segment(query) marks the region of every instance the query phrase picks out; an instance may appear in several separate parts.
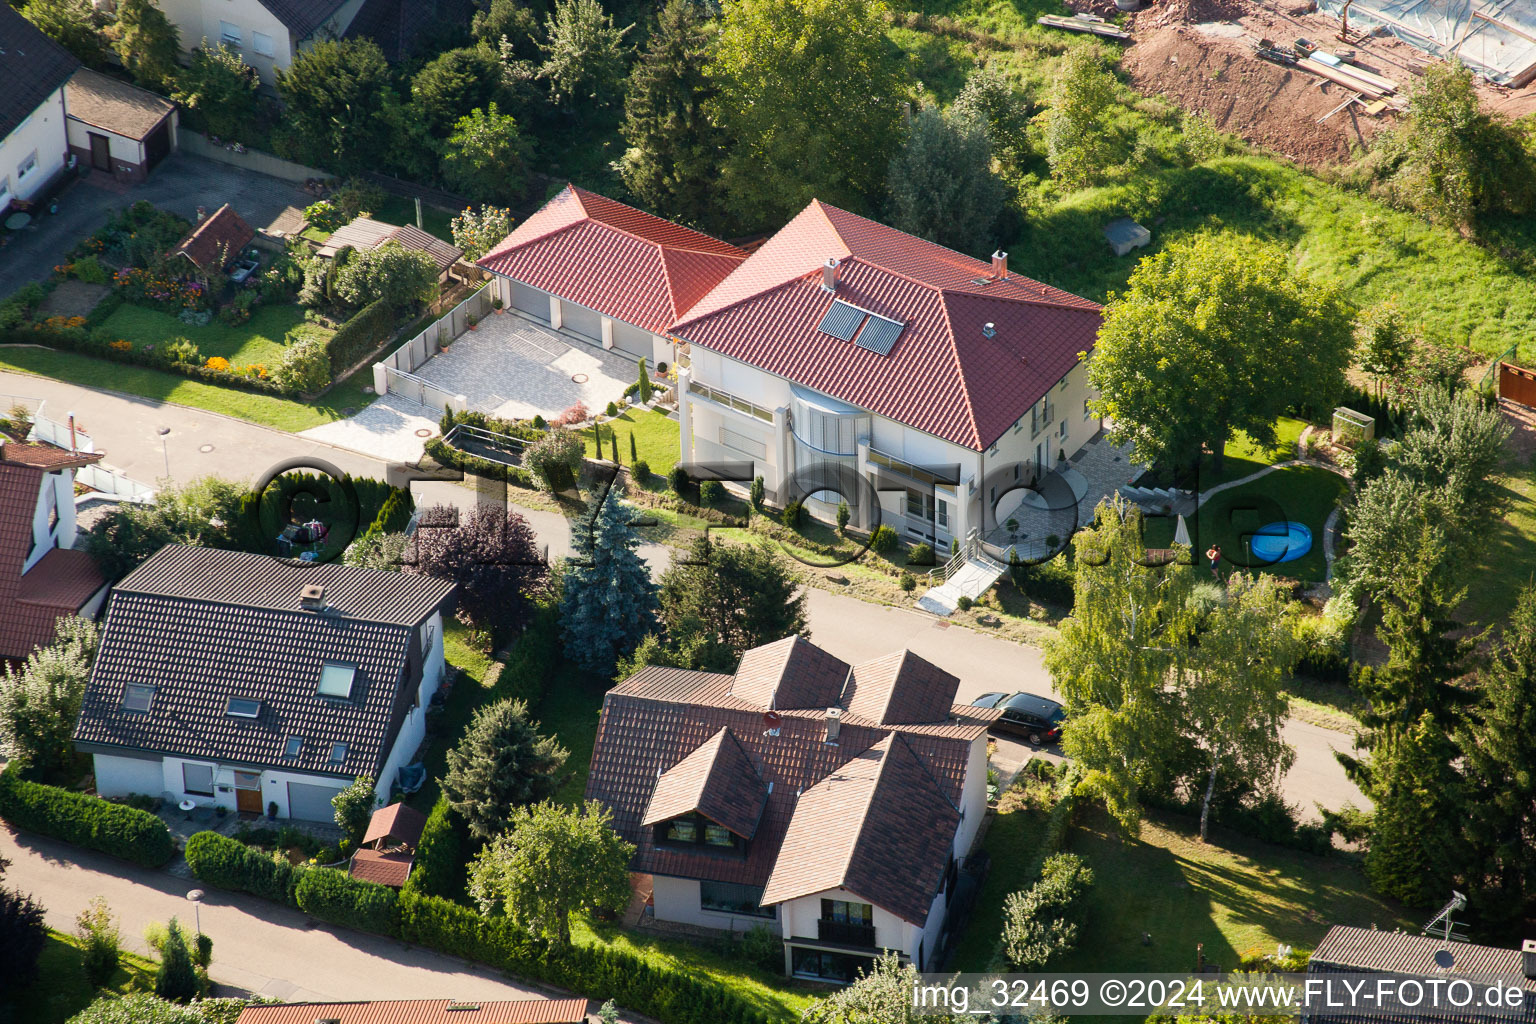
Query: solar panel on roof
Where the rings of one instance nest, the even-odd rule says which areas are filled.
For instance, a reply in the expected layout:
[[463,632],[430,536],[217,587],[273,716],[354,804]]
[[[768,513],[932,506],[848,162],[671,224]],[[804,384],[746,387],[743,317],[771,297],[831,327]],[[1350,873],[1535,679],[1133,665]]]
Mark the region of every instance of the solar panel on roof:
[[904,324],[870,313],[868,320],[854,341],[858,346],[887,357],[904,329]]
[[835,300],[821,322],[818,330],[844,341],[852,340],[856,331],[866,315],[865,311],[840,300]]

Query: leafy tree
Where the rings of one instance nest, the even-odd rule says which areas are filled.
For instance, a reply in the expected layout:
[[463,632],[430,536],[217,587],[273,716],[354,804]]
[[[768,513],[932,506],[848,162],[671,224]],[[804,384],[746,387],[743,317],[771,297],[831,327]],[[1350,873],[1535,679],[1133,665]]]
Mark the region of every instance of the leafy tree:
[[796,593],[798,586],[783,559],[764,547],[711,542],[707,536],[695,540],[684,560],[674,561],[660,579],[660,603],[669,638],[674,645],[687,646],[695,633],[704,637],[698,661],[702,667],[730,669],[746,650],[792,635],[808,635],[805,613],[805,595]]
[[1465,875],[1472,880],[1471,894],[1480,918],[1486,922],[1511,922],[1526,917],[1536,895],[1536,582],[1528,582],[1518,597],[1500,640],[1494,646],[1485,669],[1479,673],[1480,695],[1478,705],[1455,736],[1469,792],[1464,827],[1469,860]]
[[634,509],[618,500],[618,494],[609,494],[593,516],[579,516],[571,531],[575,557],[567,562],[563,580],[561,619],[567,657],[588,671],[611,676],[618,657],[632,652],[640,639],[655,629],[658,606],[657,588],[644,561],[635,553],[641,539],[630,524]]
[[[443,139],[458,127],[462,116],[475,109],[483,110],[505,97],[502,66],[492,48],[483,45],[450,50],[441,54],[425,65],[411,80],[411,106],[413,114],[432,136]],[[452,141],[446,153],[451,153]]]
[[100,638],[94,622],[74,616],[58,618],[54,641],[33,651],[19,669],[0,668],[0,747],[8,756],[21,759],[39,778],[53,778],[70,764],[74,754],[72,738]]
[[1062,748],[1084,769],[1083,788],[1100,796],[1121,824],[1132,829],[1139,820],[1138,796],[1142,786],[1159,780],[1180,730],[1180,715],[1174,693],[1167,686],[1170,671],[1186,652],[1195,624],[1188,599],[1193,583],[1193,569],[1187,564],[1143,565],[1140,511],[1117,495],[1099,504],[1094,525],[1073,537],[1076,569],[1073,614],[1062,622],[1058,637],[1046,646],[1045,662],[1065,698],[1069,717]]
[[1446,898],[1455,877],[1455,869],[1461,858],[1459,828],[1467,809],[1459,779],[1449,766],[1456,752],[1444,729],[1427,710],[1418,719],[1395,725],[1381,735],[1373,751],[1371,776],[1365,792],[1375,804],[1365,862],[1367,875],[1380,892],[1414,906],[1427,906]]
[[723,173],[730,206],[749,227],[781,224],[815,198],[856,211],[868,211],[881,191],[886,168],[901,140],[901,104],[910,92],[904,59],[886,34],[887,6],[880,0],[728,0],[724,3],[718,47],[707,71],[720,85],[716,116],[732,145]]
[[101,30],[102,19],[94,10],[89,0],[29,0],[21,8],[21,13],[46,35],[63,46],[85,65],[101,68],[106,62],[108,50],[107,40]]
[[363,775],[356,778],[353,783],[332,798],[335,823],[355,845],[360,844],[367,830],[372,815],[378,804],[375,780],[370,776]]
[[153,0],[120,0],[117,6],[117,20],[110,32],[113,47],[122,61],[124,68],[132,74],[136,82],[149,88],[168,91],[181,71],[179,59],[181,49],[178,31]]
[[354,306],[360,306],[379,299],[397,307],[407,306],[425,299],[437,282],[439,272],[436,264],[428,254],[419,250],[405,248],[399,242],[391,240],[370,250],[355,251],[336,275],[336,291],[342,300]]
[[1281,729],[1290,713],[1283,686],[1301,650],[1287,617],[1288,597],[1279,582],[1268,576],[1237,574],[1229,578],[1225,601],[1212,609],[1201,624],[1198,644],[1185,664],[1182,685],[1188,735],[1209,761],[1209,773],[1201,807],[1200,839],[1207,839],[1209,814],[1219,772],[1237,776],[1258,790],[1272,790],[1294,759],[1294,751],[1282,740]]
[[545,22],[545,40],[538,44],[546,57],[538,72],[539,77],[549,81],[554,102],[569,111],[577,100],[586,100],[603,107],[611,101],[623,79],[628,49],[622,41],[633,25],[615,28],[612,16],[605,13],[599,0],[554,0],[553,10]]
[[1203,445],[1211,451],[1218,473],[1224,461],[1224,444],[1239,429],[1261,444],[1273,444],[1277,417],[1298,406],[1329,407],[1342,386],[1351,351],[1350,316],[1335,291],[1301,279],[1291,268],[1284,250],[1249,238],[1224,235],[1201,235],[1143,259],[1131,276],[1127,290],[1108,303],[1089,370],[1090,385],[1101,393],[1094,411],[1115,421],[1110,434],[1116,443],[1133,442],[1136,460],[1196,462]]
[[75,934],[87,976],[95,986],[105,985],[118,968],[121,937],[116,923],[104,898],[95,895],[86,908],[76,918]]
[[557,492],[565,491],[574,487],[584,454],[584,441],[575,431],[552,429],[526,449],[524,453],[523,462],[545,489]]
[[1378,397],[1383,393],[1385,383],[1398,377],[1407,367],[1413,348],[1413,338],[1404,315],[1394,300],[1389,299],[1362,311],[1356,320],[1355,337],[1358,348],[1360,368],[1375,381]]
[[1498,472],[1511,431],[1498,407],[1484,404],[1480,397],[1468,391],[1456,392],[1443,388],[1421,389],[1402,439],[1390,452],[1389,468],[1424,486],[1445,488],[1454,523],[1461,528],[1457,543],[1470,545],[1476,538],[1489,532],[1503,515],[1503,489],[1498,482]]
[[342,560],[345,565],[399,572],[412,542],[405,534],[388,532],[374,533],[370,531],[350,545],[343,554]]
[[482,840],[490,839],[515,824],[515,809],[552,796],[558,786],[558,775],[569,754],[554,738],[541,735],[524,702],[508,698],[479,709],[460,743],[447,753],[447,771],[440,783],[453,809],[465,820],[471,833]]
[[726,138],[707,112],[718,91],[705,69],[711,55],[711,35],[699,6],[690,0],[669,0],[658,16],[658,24],[630,75],[625,97],[625,117],[621,130],[629,146],[621,166],[625,184],[641,204],[667,217],[700,228],[721,224],[722,189],[719,178]]
[[497,45],[504,39],[514,43],[530,38],[538,31],[538,23],[534,12],[519,0],[490,0],[489,5],[476,11],[471,21],[471,32],[475,39],[488,45]]
[[957,250],[975,250],[994,225],[1003,200],[1003,184],[991,171],[991,146],[984,123],[947,117],[934,106],[923,106],[916,115],[905,144],[889,164],[887,183],[890,196],[892,226]]
[[229,998],[197,1000],[194,1004],[185,1006],[164,1000],[148,992],[137,992],[124,996],[113,994],[99,998],[69,1020],[68,1024],[235,1024],[242,1010],[251,1000]]
[[345,172],[373,169],[390,163],[393,149],[401,144],[388,111],[397,105],[392,89],[392,72],[377,44],[367,39],[318,40],[297,54],[289,68],[277,70],[277,89],[284,106],[284,122],[293,131],[293,156],[308,162],[319,162]]
[[1411,207],[1449,224],[1469,226],[1484,217],[1503,214],[1523,215],[1536,206],[1536,149],[1531,132],[1499,115],[1485,112],[1478,98],[1471,70],[1455,60],[1431,62],[1411,95],[1405,124],[1385,136],[1380,145],[1383,169],[1389,171],[1388,188]]
[[171,1001],[184,1002],[194,998],[199,994],[199,983],[191,954],[187,946],[185,936],[176,919],[172,917],[161,951],[161,961],[156,975],[154,991],[157,996]]
[[963,1024],[984,1024],[989,1019],[969,1015],[936,1013],[925,1010],[921,1013],[915,1008],[913,994],[922,984],[918,967],[910,963],[903,963],[895,953],[888,952],[873,960],[872,968],[846,987],[815,1001],[802,1012],[801,1024]]
[[[48,930],[46,925],[44,908],[29,896],[19,891],[0,886],[0,966],[0,977],[4,977],[8,986],[24,989],[36,980],[38,962],[47,939]],[[0,878],[10,864],[6,859],[0,858]]]
[[188,67],[176,76],[172,99],[195,113],[210,134],[221,137],[238,138],[254,121],[257,108],[256,95],[260,82],[257,72],[243,60],[240,53],[221,43],[211,48],[205,39],[202,47],[193,50]]
[[463,250],[467,260],[476,261],[487,254],[512,232],[513,218],[510,209],[486,205],[477,210],[469,207],[451,221],[450,226],[455,246]]
[[587,801],[581,809],[564,807],[546,801],[532,807],[518,808],[512,815],[511,827],[477,855],[470,868],[470,892],[484,914],[502,910],[521,925],[539,930],[563,947],[571,944],[569,914],[580,910],[618,912],[628,903],[630,896],[628,865],[636,847],[622,839],[611,827],[611,811],[596,801]]
[[1017,91],[997,64],[989,63],[972,70],[968,75],[964,87],[951,106],[950,115],[956,122],[968,122],[986,128],[994,154],[1006,170],[1017,172],[1029,157],[1031,148],[1028,139],[1029,121],[1034,108],[1033,100],[1028,94]]
[[502,113],[494,101],[485,109],[476,108],[456,122],[443,156],[443,172],[448,185],[479,203],[498,198],[515,198],[522,195],[526,187],[526,164],[531,148],[521,134],[515,117]]
[[1073,188],[1094,184],[1113,157],[1114,140],[1105,119],[1106,112],[1114,101],[1115,80],[1098,48],[1077,47],[1069,50],[1059,60],[1050,106],[1044,116],[1047,157],[1053,176]]
[[531,616],[534,604],[548,589],[548,568],[536,544],[535,535],[525,518],[517,513],[490,505],[478,505],[468,512],[441,505],[422,510],[412,549],[407,552],[407,571],[451,579],[457,583],[456,616],[464,623],[508,635],[520,629]]
[[1003,950],[1010,966],[1018,970],[1042,970],[1050,963],[1075,948],[1080,927],[1074,917],[1080,915],[1079,903],[1093,883],[1093,873],[1078,855],[1060,852],[1046,859],[1041,867],[1041,878],[1030,889],[1010,893],[1004,900]]
[[92,525],[84,544],[109,580],[121,578],[166,544],[174,543],[226,549],[238,549],[243,533],[242,501],[248,489],[240,483],[209,476],[178,486],[163,481],[150,505],[124,503],[117,506]]

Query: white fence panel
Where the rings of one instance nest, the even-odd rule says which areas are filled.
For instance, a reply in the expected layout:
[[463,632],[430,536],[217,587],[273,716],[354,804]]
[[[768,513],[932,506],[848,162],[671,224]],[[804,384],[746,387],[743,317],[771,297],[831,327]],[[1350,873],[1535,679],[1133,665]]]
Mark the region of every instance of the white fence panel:
[[152,501],[155,492],[153,488],[133,480],[120,472],[95,465],[89,465],[78,470],[76,478],[77,482],[96,491],[125,500],[140,503],[147,503]]
[[491,288],[483,286],[438,320],[374,365],[375,386],[376,392],[398,394],[418,403],[440,409],[447,405],[461,412],[467,407],[464,396],[453,394],[415,375],[415,371],[438,353],[467,329],[469,316],[483,318],[491,309]]

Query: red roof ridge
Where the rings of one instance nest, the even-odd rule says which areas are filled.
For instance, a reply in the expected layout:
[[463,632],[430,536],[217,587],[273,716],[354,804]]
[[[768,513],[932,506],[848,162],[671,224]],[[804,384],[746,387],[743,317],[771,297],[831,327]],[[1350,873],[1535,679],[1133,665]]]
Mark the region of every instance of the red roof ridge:
[[[555,226],[541,234],[519,241],[513,246],[505,248],[496,248],[488,252],[478,260],[475,261],[478,266],[495,257],[552,237],[581,226],[584,222],[583,218],[571,222]],[[528,223],[525,218],[524,224]]]
[[580,207],[587,218],[600,224],[609,229],[641,242],[659,248],[725,258],[732,258],[744,261],[748,254],[727,242],[716,238],[723,246],[738,250],[739,254],[723,252],[672,243],[644,236],[618,225],[595,214],[585,201],[585,197],[598,198],[633,211],[667,225],[709,238],[714,237],[657,216],[639,208],[584,189],[569,182],[567,188],[571,189]]

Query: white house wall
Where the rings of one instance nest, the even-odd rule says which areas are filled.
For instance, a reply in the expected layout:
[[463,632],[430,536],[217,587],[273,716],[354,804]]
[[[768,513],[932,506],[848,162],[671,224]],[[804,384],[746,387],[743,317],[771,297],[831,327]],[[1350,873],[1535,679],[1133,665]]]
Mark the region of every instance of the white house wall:
[[114,167],[119,163],[140,165],[145,162],[143,144],[139,141],[70,117],[67,122],[67,132],[68,142],[71,147],[89,153],[91,149],[90,134],[101,135],[108,140],[109,158]]
[[[55,547],[72,547],[76,536],[76,527],[73,488],[73,474],[66,471],[57,471],[44,475],[35,507],[32,525],[34,546],[23,564],[23,574]],[[50,528],[50,511],[57,511],[57,522]]]
[[125,797],[131,794],[140,794],[158,798],[166,789],[162,760],[158,755],[141,758],[126,756],[95,754],[93,758],[95,779],[98,794],[104,797]]
[[696,879],[657,875],[653,879],[653,906],[656,919],[727,931],[743,932],[758,926],[766,926],[776,933],[780,931],[778,916],[771,918],[742,915],[703,909],[701,905],[700,881]]
[[[31,200],[65,165],[68,149],[64,97],[62,86],[36,108],[29,117],[0,142],[0,208],[4,208],[6,195],[23,200]],[[23,177],[20,173],[20,167],[35,151],[37,164]]]
[[430,636],[431,646],[424,656],[423,671],[417,706],[410,710],[403,722],[395,743],[376,781],[375,791],[380,801],[388,800],[399,769],[409,763],[425,738],[426,724],[426,711],[442,680],[445,666],[441,616],[439,611],[417,630],[417,642],[423,642]]

